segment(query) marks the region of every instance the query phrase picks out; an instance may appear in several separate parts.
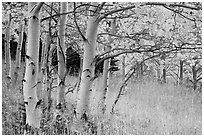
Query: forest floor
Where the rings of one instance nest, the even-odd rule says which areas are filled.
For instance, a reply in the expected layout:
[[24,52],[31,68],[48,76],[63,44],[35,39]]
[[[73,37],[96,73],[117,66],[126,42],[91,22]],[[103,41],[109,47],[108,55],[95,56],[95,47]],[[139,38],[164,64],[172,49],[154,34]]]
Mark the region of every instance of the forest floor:
[[[93,82],[93,91],[90,98],[90,108],[91,120],[96,125],[97,134],[108,135],[179,135],[202,135],[202,94],[187,88],[170,84],[159,84],[150,80],[137,81],[133,79],[127,84],[126,93],[122,95],[116,106],[114,115],[110,113],[112,105],[116,97],[120,87],[120,83],[117,76],[113,76],[110,81],[109,91],[107,94],[107,101],[106,99],[107,110],[104,116],[98,115],[98,103],[99,99],[98,94],[100,91],[101,76]],[[18,134],[15,121],[18,119],[16,115],[18,111],[18,104],[22,97],[20,90],[20,86],[9,91],[6,84],[5,70],[3,66],[2,71],[2,135],[11,135]],[[64,113],[67,117],[71,118],[71,107],[76,105],[77,93],[68,93],[66,96],[67,111]],[[72,130],[69,134],[74,134],[74,132],[78,132],[78,134],[91,134],[89,133],[81,132],[80,126],[74,126],[67,124],[63,124]],[[73,85],[78,79],[75,77],[67,77],[66,82]],[[40,134],[61,134],[50,130],[55,128],[47,127],[50,128],[49,133],[43,129]],[[57,93],[54,89],[51,93],[54,101]]]

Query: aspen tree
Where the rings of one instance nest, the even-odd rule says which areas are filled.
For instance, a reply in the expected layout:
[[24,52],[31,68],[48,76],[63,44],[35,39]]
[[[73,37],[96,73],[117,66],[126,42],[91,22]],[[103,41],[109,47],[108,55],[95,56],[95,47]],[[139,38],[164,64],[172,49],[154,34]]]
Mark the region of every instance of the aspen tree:
[[37,88],[36,86],[37,90],[37,97],[38,99],[42,99],[42,92],[43,82],[42,84],[43,80],[42,68],[43,62],[43,57],[44,53],[45,45],[44,46],[42,42],[40,38],[39,51],[38,65],[38,69],[36,70],[38,70],[37,79]]
[[47,62],[47,66],[45,67],[47,67],[46,72],[47,70],[46,74],[47,76],[46,80],[47,78],[46,82],[47,80],[46,85],[47,91],[45,91],[47,94],[47,96],[45,95],[47,98],[48,99],[44,101],[46,102],[48,106],[47,107],[47,111],[49,114],[51,107],[52,103],[51,94],[52,86],[54,79],[52,76],[52,74],[53,68],[51,66],[52,62],[48,60],[51,59],[53,55],[52,56],[53,51],[56,47],[56,46],[55,44],[51,44],[51,35],[49,35],[49,40],[50,44],[48,48]]
[[131,6],[123,8],[117,9],[112,10],[104,14],[100,15],[100,11],[103,7],[105,3],[106,2],[102,2],[100,5],[96,2],[93,2],[89,9],[89,10],[91,13],[90,17],[89,17],[87,26],[86,37],[83,36],[84,44],[83,66],[82,71],[81,80],[80,89],[78,97],[77,106],[77,112],[78,118],[79,118],[85,115],[83,114],[90,113],[88,112],[89,100],[90,92],[92,91],[91,86],[93,79],[91,78],[93,78],[95,61],[94,61],[96,46],[96,42],[97,32],[99,24],[100,21],[107,16],[112,14],[118,12],[134,8],[136,6]]
[[180,59],[180,64],[179,68],[180,66],[179,73],[180,73],[179,78],[179,84],[182,85],[183,83],[183,70],[184,60]]
[[193,88],[195,91],[196,87],[196,77],[197,79],[196,72],[196,64],[192,65],[192,78]]
[[199,67],[199,61],[195,61],[191,68],[192,70],[192,80],[191,81],[193,85],[193,89],[196,90],[198,86],[197,83],[198,85],[198,81],[203,77],[199,77],[199,72],[203,70],[201,69],[203,68]]
[[[65,88],[65,77],[66,77],[65,73],[66,69],[65,60],[65,27],[66,19],[66,15],[61,15],[60,17],[58,39],[57,53],[58,57],[58,91],[57,104],[57,108],[60,109],[61,109],[63,102],[64,104]],[[67,11],[67,3],[65,2],[61,2],[61,8],[60,13],[66,13]]]
[[161,64],[158,62],[156,65],[156,78],[158,82],[161,82]]
[[163,71],[163,83],[166,83],[166,68],[164,66]]
[[77,114],[78,118],[82,118],[88,114],[89,102],[89,97],[92,90],[91,87],[91,85],[94,79],[93,72],[95,64],[95,58],[94,60],[95,55],[96,45],[96,40],[99,23],[99,22],[107,16],[112,14],[118,12],[130,9],[135,7],[136,6],[131,6],[123,8],[117,9],[115,9],[103,14],[100,14],[100,10],[102,9],[105,4],[105,2],[103,2],[99,5],[97,2],[93,2],[90,7],[89,10],[91,13],[90,17],[89,17],[87,26],[86,37],[80,32],[81,35],[84,41],[84,45],[83,64],[82,73],[81,78],[80,89],[77,102]]
[[[125,66],[126,66],[125,62],[126,56],[124,54],[122,57],[122,84],[125,80],[125,72],[126,74],[125,70]],[[124,93],[126,89],[126,86],[124,86],[123,91]]]
[[14,82],[12,83],[16,84],[18,78],[19,72],[21,61],[21,54],[23,39],[23,35],[24,25],[21,23],[19,27],[19,36],[17,48],[16,55],[15,67],[14,76]]
[[42,60],[43,58],[42,63],[42,76],[43,74],[42,82],[43,80],[42,85],[42,95],[45,102],[48,107],[48,89],[49,85],[48,72],[49,71],[48,64],[49,51],[50,41],[50,34],[47,34],[46,39],[46,43],[44,47],[44,50],[42,56],[43,56]]
[[83,117],[81,116],[87,113],[88,113],[88,109],[90,92],[92,91],[91,86],[91,79],[93,75],[94,63],[94,59],[96,46],[96,42],[97,32],[99,24],[98,16],[99,10],[97,10],[98,3],[97,2],[93,2],[89,10],[90,10],[91,14],[89,18],[87,28],[86,35],[86,39],[84,39],[84,49],[83,62],[83,66],[82,70],[80,88],[78,97],[77,108],[77,113],[78,117]]
[[40,113],[39,104],[40,102],[38,101],[36,89],[37,82],[38,62],[39,44],[40,24],[40,18],[39,13],[41,8],[43,4],[43,2],[42,2],[38,4],[35,2],[29,2],[28,5],[28,9],[29,15],[28,20],[28,42],[26,56],[26,63],[25,80],[23,84],[24,102],[25,100],[26,108],[26,123],[31,126],[38,128],[40,127]]
[[162,82],[165,83],[166,83],[166,54],[164,53],[163,52],[161,57],[162,61],[162,69],[163,67],[162,72]]
[[[101,108],[102,113],[104,114],[106,109],[105,101],[107,92],[108,90],[109,82],[109,78],[110,72],[108,71],[109,69],[110,63],[110,59],[108,59],[104,61],[103,68],[103,72],[102,87],[101,95],[100,99],[99,108]],[[116,30],[116,19],[115,19],[111,21],[111,26],[110,24],[111,29],[110,34],[114,34]],[[105,52],[107,52],[111,50],[111,45],[113,41],[113,39],[109,34],[108,40],[109,42],[107,47],[105,47]]]
[[[5,50],[6,48],[5,52],[5,56],[6,70],[6,76],[9,78],[7,79],[11,79],[11,62],[10,47],[10,33],[11,19],[11,14],[10,12],[9,17],[6,29],[5,36],[5,40],[6,38],[5,45],[6,46]],[[9,81],[10,84],[10,80]]]
[[[51,97],[51,91],[52,87],[53,79],[51,76],[51,64],[52,62],[48,60],[52,58],[51,54],[53,50],[51,49],[55,47],[56,46],[51,46],[51,37],[52,33],[51,26],[52,19],[50,17],[49,22],[49,31],[46,37],[46,42],[44,55],[42,56],[44,56],[43,63],[43,70],[42,68],[43,76],[43,97],[45,104],[47,107],[47,116],[49,120],[50,115],[50,111],[52,102]],[[53,7],[53,1],[51,4],[52,9],[51,7],[51,13],[52,15]]]
[[163,66],[162,73],[162,82],[164,83],[168,82],[166,80],[166,61],[165,59],[162,65]]

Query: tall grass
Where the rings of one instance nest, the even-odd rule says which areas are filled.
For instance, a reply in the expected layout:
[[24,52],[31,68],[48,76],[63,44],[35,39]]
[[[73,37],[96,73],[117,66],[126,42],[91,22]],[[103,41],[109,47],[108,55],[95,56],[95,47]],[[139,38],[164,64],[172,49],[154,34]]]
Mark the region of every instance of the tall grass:
[[[90,119],[97,127],[97,134],[112,135],[142,135],[146,134],[150,135],[157,134],[164,135],[175,134],[202,134],[202,97],[201,93],[198,93],[184,87],[171,85],[172,84],[159,84],[156,82],[149,80],[138,81],[134,80],[129,81],[125,94],[121,96],[115,108],[114,114],[110,114],[111,108],[119,90],[121,82],[118,77],[112,77],[110,81],[109,89],[106,100],[107,110],[104,115],[99,115],[98,111],[99,93],[101,90],[100,84],[102,80],[100,77],[93,82],[93,90],[90,97]],[[20,86],[9,91],[6,89],[5,77],[3,74],[2,85],[2,122],[3,134],[17,134],[17,129],[15,125],[16,120],[17,104],[22,97],[19,91]],[[65,116],[72,122],[67,123],[65,122],[63,126],[69,127],[69,132],[58,133],[54,132],[55,128],[51,123],[49,127],[48,125],[49,130],[42,130],[39,134],[92,134],[81,129],[85,128],[73,119],[73,107],[76,107],[77,95],[77,90],[73,93],[69,93],[66,95],[67,111],[65,111]],[[77,80],[77,77],[68,77],[66,80],[68,84],[74,85]],[[55,100],[56,94],[56,88],[52,92],[53,101]],[[57,85],[56,81],[54,85]]]
[[[116,113],[113,115],[110,114],[111,107],[116,97],[120,85],[117,79],[112,79],[110,86],[110,90],[107,95],[107,101],[106,99],[107,108],[107,112],[105,117],[103,121],[107,121],[110,122],[104,134],[154,134],[202,134],[202,99],[201,94],[197,93],[194,91],[183,87],[166,84],[162,85],[155,82],[146,80],[147,81],[138,82],[140,81],[129,82],[126,94],[121,97],[115,109]],[[96,104],[97,92],[92,94],[91,101],[92,106],[91,108],[94,113],[97,114],[97,112],[94,112],[97,105]]]

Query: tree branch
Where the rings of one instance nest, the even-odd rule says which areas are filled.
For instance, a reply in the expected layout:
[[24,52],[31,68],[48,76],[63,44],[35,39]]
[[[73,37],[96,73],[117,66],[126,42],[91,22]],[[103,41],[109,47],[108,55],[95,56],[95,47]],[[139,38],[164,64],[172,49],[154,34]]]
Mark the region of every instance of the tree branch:
[[41,3],[37,3],[39,4],[35,7],[33,12],[35,13],[33,14],[37,14],[41,8],[43,6],[44,2],[39,2]]
[[114,109],[116,105],[119,100],[119,99],[122,94],[121,94],[123,90],[124,87],[128,81],[133,75],[136,71],[136,68],[134,68],[132,73],[128,76],[126,80],[125,80],[120,88],[120,89],[115,101],[114,100],[114,104],[112,106],[111,113],[115,112],[114,111]]
[[[100,64],[102,62],[107,59],[116,57],[123,54],[130,53],[139,53],[152,52],[156,53],[156,51],[158,51],[157,53],[159,53],[159,56],[164,53],[166,54],[171,52],[179,50],[177,48],[166,51],[161,52],[160,50],[159,52],[158,49],[154,49],[150,48],[151,49],[141,49],[143,50],[139,49],[123,49],[124,51],[111,55],[107,56],[103,58],[99,61],[96,63],[96,66]],[[112,50],[110,51],[108,52],[112,52],[111,51],[116,50],[116,49],[114,49]],[[101,54],[104,55],[108,53],[107,51],[106,53]],[[100,55],[97,57],[101,57],[101,55]],[[122,49],[118,49],[117,50],[120,50]],[[96,59],[93,60],[96,61]],[[146,60],[145,58],[144,62]],[[157,56],[156,54],[155,56]]]
[[[52,19],[56,22],[54,23],[57,23],[57,20],[53,17],[52,16],[52,11],[54,11],[54,9],[52,7],[50,13],[46,8],[44,8],[46,12],[50,15],[50,18],[47,19]],[[42,18],[41,21],[42,23]],[[44,19],[45,19],[45,18],[44,17]],[[44,21],[44,20],[43,19],[43,21]],[[51,25],[50,24],[50,26],[51,26]]]
[[170,8],[167,6],[163,5],[163,7],[178,14],[187,19],[191,21],[196,21],[195,17],[194,19],[192,19],[186,16],[175,10]]
[[[114,111],[115,106],[119,100],[119,99],[122,94],[122,91],[124,90],[122,90],[127,83],[128,81],[133,75],[136,71],[138,67],[137,65],[137,67],[133,66],[126,75],[127,76],[129,72],[133,69],[132,73],[127,77],[120,88],[120,89],[115,101],[114,100],[114,104],[112,106],[111,113],[115,112]],[[150,59],[160,56],[161,52],[160,54],[149,57],[145,59],[141,62],[141,64]]]
[[42,22],[48,19],[53,18],[57,16],[65,15],[68,14],[73,13],[73,11],[69,11],[71,12],[60,13],[47,17],[46,17],[42,19],[41,18],[41,22]]
[[76,8],[76,3],[74,1],[74,11],[73,9],[74,13],[74,21],[78,31],[79,31],[79,33],[84,41],[86,41],[86,39],[79,27],[76,19],[76,12],[75,14]]
[[49,5],[45,3],[43,4],[45,5],[55,12],[57,14],[59,13],[53,8],[53,1],[52,4],[51,2],[52,6]]
[[106,2],[102,2],[99,7],[99,11],[102,9]]
[[189,9],[194,10],[202,10],[202,8],[187,6],[188,5],[174,4],[169,4],[157,2],[148,2],[144,4],[141,4],[141,6],[148,5],[157,5],[162,6],[175,7],[180,7]]
[[107,16],[117,12],[124,11],[130,9],[135,8],[135,6],[129,6],[127,7],[126,7],[118,9],[112,10],[106,13],[105,13],[99,17],[99,21],[100,21]]
[[[76,10],[77,9],[83,6],[90,6],[90,4],[82,4],[78,6],[72,11],[64,13],[58,13],[54,15],[47,17],[46,17],[42,19],[41,18],[41,22],[42,22],[50,18],[52,18],[58,16],[69,14],[73,13],[75,9],[75,13],[77,13]],[[93,4],[92,6],[94,6]]]

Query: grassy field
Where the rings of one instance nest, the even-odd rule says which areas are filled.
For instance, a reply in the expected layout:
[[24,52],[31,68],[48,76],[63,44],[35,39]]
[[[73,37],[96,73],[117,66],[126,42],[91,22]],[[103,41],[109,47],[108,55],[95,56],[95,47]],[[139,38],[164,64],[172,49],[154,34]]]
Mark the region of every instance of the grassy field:
[[[198,135],[202,134],[202,94],[186,88],[167,84],[159,84],[150,80],[139,81],[133,80],[129,81],[127,87],[127,91],[120,99],[116,106],[114,114],[109,114],[113,103],[119,90],[120,85],[119,78],[113,76],[110,82],[109,91],[107,94],[107,101],[106,99],[107,109],[106,114],[102,116],[98,114],[97,106],[99,101],[98,94],[100,92],[101,78],[98,78],[93,84],[93,91],[90,98],[90,106],[91,120],[97,127],[97,134],[110,135],[153,135],[157,134],[162,135],[167,135],[171,134],[178,135]],[[17,134],[16,122],[18,118],[17,114],[18,110],[17,108],[21,98],[20,87],[17,87],[9,91],[6,85],[6,81],[3,67],[2,88],[2,134]],[[90,134],[90,132],[85,132],[82,126],[78,124],[73,120],[72,111],[76,104],[77,94],[76,92],[66,94],[67,110],[64,115],[70,122],[61,123],[70,131],[60,133],[56,131],[55,126],[48,122],[49,127],[42,127],[40,134]],[[73,84],[77,81],[77,77],[69,77],[66,81],[71,84]],[[56,92],[54,89],[52,92],[53,100],[55,100]]]
[[[107,114],[103,120],[110,123],[106,125],[107,127],[104,134],[128,134],[126,135],[135,134],[141,134],[139,135],[148,134],[198,134],[202,134],[202,99],[201,94],[197,94],[194,92],[185,88],[179,87],[172,85],[161,85],[150,81],[136,82],[129,82],[127,89],[127,93],[121,97],[116,107],[116,115],[110,115],[110,110],[113,103],[119,90],[119,84],[116,79],[113,79],[111,83],[110,91],[107,96]],[[97,96],[97,92],[94,94],[93,92],[91,99],[92,109],[92,113],[95,112]]]

